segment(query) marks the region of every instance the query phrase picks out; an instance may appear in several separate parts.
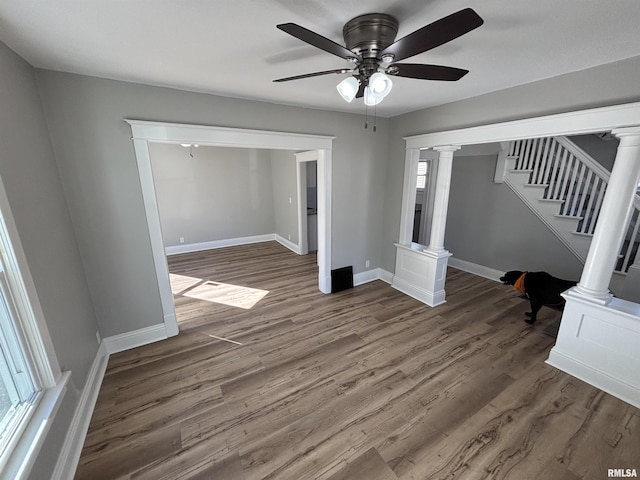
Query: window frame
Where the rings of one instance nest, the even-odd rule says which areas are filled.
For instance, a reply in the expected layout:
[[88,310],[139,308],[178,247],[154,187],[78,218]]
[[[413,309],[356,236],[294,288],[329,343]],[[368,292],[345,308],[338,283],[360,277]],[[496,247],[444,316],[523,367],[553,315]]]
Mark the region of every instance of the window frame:
[[0,177],[0,254],[3,260],[6,289],[10,292],[9,308],[15,310],[14,326],[16,335],[23,350],[24,362],[33,383],[35,392],[30,398],[19,405],[14,416],[8,424],[9,436],[3,445],[3,449],[0,453],[0,473],[3,477],[17,479],[27,478],[63,398],[70,378],[70,372],[62,372],[55,354],[51,338],[22,246],[2,179]]
[[[427,188],[427,178],[429,174],[430,167],[430,163],[428,159],[424,159],[420,158],[418,161],[418,168],[416,176],[417,180],[416,184],[416,188],[418,192],[424,191],[425,188]],[[425,164],[424,173],[420,173],[421,164]],[[424,178],[424,182],[422,188],[420,185],[420,178]]]

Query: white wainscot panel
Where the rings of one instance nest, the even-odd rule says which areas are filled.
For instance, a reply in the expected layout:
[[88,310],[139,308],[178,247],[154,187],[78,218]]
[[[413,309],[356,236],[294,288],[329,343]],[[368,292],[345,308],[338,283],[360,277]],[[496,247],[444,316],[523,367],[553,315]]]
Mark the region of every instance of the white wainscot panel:
[[556,343],[550,353],[548,363],[609,393],[635,406],[640,408],[640,305],[614,297],[608,305],[597,304],[586,299],[577,292],[571,290],[564,294],[566,302]]
[[393,279],[392,286],[400,291],[417,299],[430,306],[436,306],[445,302],[446,294],[444,288],[446,277],[447,261],[451,255],[448,251],[432,252],[410,247],[400,244],[396,244],[396,267]]

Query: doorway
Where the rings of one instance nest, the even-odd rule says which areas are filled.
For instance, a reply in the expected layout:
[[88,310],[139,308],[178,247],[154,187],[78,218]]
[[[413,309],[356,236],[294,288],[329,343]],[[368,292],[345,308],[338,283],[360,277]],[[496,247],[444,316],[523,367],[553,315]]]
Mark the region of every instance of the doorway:
[[148,228],[151,247],[163,312],[166,337],[179,334],[162,236],[149,150],[149,142],[183,143],[244,148],[256,148],[314,152],[317,157],[318,200],[318,289],[324,293],[331,293],[331,207],[332,201],[331,188],[332,144],[334,137],[299,134],[283,132],[261,131],[209,126],[126,120],[131,128]]
[[300,240],[301,254],[307,254],[311,251],[318,251],[319,236],[318,231],[318,202],[319,198],[318,179],[318,151],[308,151],[295,154],[296,158],[298,209],[298,237]]

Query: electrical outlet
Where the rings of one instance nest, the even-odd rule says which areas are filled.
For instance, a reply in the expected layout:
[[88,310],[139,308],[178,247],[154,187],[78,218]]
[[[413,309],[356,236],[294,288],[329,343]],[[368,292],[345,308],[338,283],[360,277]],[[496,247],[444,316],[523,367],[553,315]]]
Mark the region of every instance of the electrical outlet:
[[184,244],[185,240],[184,237],[179,237],[179,242],[180,244]]
[[365,262],[365,268],[369,268],[370,266],[370,262],[371,261],[367,260]]
[[97,329],[95,333],[98,344],[102,343],[101,342],[101,336],[99,331]]
[[288,240],[291,240],[291,236],[290,233],[288,236]]
[[289,203],[292,204],[292,197],[289,197]]

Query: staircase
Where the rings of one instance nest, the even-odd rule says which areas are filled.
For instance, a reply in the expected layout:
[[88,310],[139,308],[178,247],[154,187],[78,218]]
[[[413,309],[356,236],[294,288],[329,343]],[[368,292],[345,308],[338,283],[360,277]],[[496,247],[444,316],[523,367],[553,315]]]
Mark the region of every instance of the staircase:
[[[509,144],[504,161],[504,181],[575,256],[584,264],[595,227],[610,174],[606,169],[566,137],[549,137],[514,141]],[[637,194],[631,218],[619,255],[611,287],[616,292],[616,285],[624,281],[629,269],[635,262],[640,240],[640,198]]]

